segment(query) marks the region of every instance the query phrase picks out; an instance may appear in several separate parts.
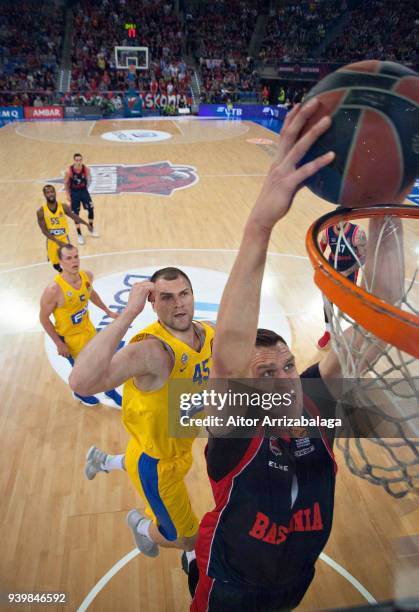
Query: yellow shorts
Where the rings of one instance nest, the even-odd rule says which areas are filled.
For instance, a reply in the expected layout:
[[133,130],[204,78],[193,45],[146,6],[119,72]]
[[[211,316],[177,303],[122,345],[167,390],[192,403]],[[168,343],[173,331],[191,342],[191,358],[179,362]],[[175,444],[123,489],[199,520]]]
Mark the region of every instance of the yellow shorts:
[[[51,263],[53,265],[59,264],[58,251],[59,247],[56,243],[52,241],[47,239],[47,253],[48,259]],[[58,236],[60,241],[70,243],[69,238],[66,234],[62,236]]]
[[96,335],[96,330],[90,320],[87,325],[83,327],[83,330],[79,330],[79,333],[72,335],[66,336],[63,338],[65,343],[68,347],[71,355],[73,359],[75,359],[84,346],[88,343],[90,339]]
[[128,473],[136,489],[146,505],[145,512],[154,522],[163,536],[170,541],[174,541],[179,538],[193,536],[198,530],[199,522],[192,509],[184,479],[192,464],[192,453],[186,453],[181,457],[177,457],[172,460],[161,460],[151,457],[142,451],[135,439],[131,438],[128,444],[125,457],[125,465]]

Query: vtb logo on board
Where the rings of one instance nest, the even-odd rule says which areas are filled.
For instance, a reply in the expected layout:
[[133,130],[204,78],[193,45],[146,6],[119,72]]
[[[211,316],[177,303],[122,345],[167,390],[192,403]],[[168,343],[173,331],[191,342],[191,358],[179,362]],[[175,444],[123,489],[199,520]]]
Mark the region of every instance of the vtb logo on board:
[[[90,165],[92,179],[89,190],[92,194],[106,194],[139,193],[166,196],[171,196],[173,192],[193,186],[199,179],[196,168],[188,165],[171,164],[168,160],[149,164],[133,165],[116,164],[102,165]],[[48,182],[63,185],[63,176],[47,180]]]

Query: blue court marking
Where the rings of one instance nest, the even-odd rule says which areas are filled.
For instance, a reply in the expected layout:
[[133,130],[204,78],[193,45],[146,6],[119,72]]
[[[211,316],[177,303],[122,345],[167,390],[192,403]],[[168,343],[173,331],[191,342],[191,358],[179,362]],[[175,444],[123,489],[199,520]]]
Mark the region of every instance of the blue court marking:
[[160,496],[158,488],[158,477],[157,468],[159,460],[151,457],[142,452],[138,462],[138,474],[145,494],[149,504],[159,523],[159,530],[166,539],[174,542],[177,538],[177,531],[163,502]]
[[277,134],[280,133],[281,130],[284,122],[281,120],[273,118],[268,118],[270,119],[253,119],[252,121],[257,124],[262,126],[263,127],[272,131]]
[[416,179],[415,184],[412,190],[412,191],[407,198],[409,201],[418,206],[419,206],[419,179]]
[[195,310],[202,311],[218,312],[219,308],[219,304],[215,303],[201,302],[195,302]]

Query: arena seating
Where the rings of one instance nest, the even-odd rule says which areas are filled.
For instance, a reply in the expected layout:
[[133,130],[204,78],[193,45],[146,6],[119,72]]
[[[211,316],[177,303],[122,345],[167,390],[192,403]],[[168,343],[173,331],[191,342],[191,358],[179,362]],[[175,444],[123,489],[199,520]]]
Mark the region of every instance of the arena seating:
[[328,61],[340,61],[345,62],[368,59],[374,59],[416,63],[417,56],[416,45],[418,38],[418,32],[417,11],[414,4],[409,0],[400,0],[396,3],[385,0],[362,0],[358,7],[352,11],[350,19],[341,34],[326,48],[325,57]]
[[260,53],[260,59],[266,62],[271,60],[292,61],[312,58],[314,50],[325,37],[327,30],[338,20],[346,6],[345,1],[334,0],[326,2],[296,2],[279,8],[271,15],[267,25],[267,30]]
[[0,105],[9,104],[26,105],[43,103],[45,98],[55,91],[57,70],[60,63],[62,41],[64,26],[64,9],[51,3],[40,3],[33,0],[17,0],[12,3],[2,3],[1,9],[0,40]]
[[229,99],[245,98],[254,91],[256,83],[256,75],[254,71],[253,60],[249,56],[249,46],[258,14],[257,2],[243,2],[239,0],[230,0],[201,4],[190,10],[187,16],[187,26],[188,46],[199,63],[202,83],[202,101],[217,102]]
[[108,92],[122,92],[128,88],[127,71],[117,70],[115,66],[114,46],[130,46],[134,42],[129,39],[124,28],[126,22],[135,22],[137,27],[137,35],[134,46],[148,46],[151,62],[149,70],[138,71],[134,87],[144,92],[155,90],[161,93],[186,94],[191,78],[191,72],[182,58],[182,43],[183,37],[181,19],[175,14],[170,3],[160,2],[148,2],[140,0],[128,0],[122,3],[117,0],[83,0],[74,8],[74,30],[72,52],[72,90],[90,96],[89,91],[104,95]]

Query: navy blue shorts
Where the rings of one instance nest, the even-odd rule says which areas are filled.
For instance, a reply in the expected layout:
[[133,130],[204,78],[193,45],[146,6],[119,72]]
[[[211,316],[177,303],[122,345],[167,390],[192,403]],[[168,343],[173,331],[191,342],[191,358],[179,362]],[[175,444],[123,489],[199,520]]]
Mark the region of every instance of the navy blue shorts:
[[84,209],[88,211],[92,209],[93,205],[90,194],[87,189],[82,189],[78,190],[71,190],[71,208],[73,213],[79,215],[81,206],[82,204]]

